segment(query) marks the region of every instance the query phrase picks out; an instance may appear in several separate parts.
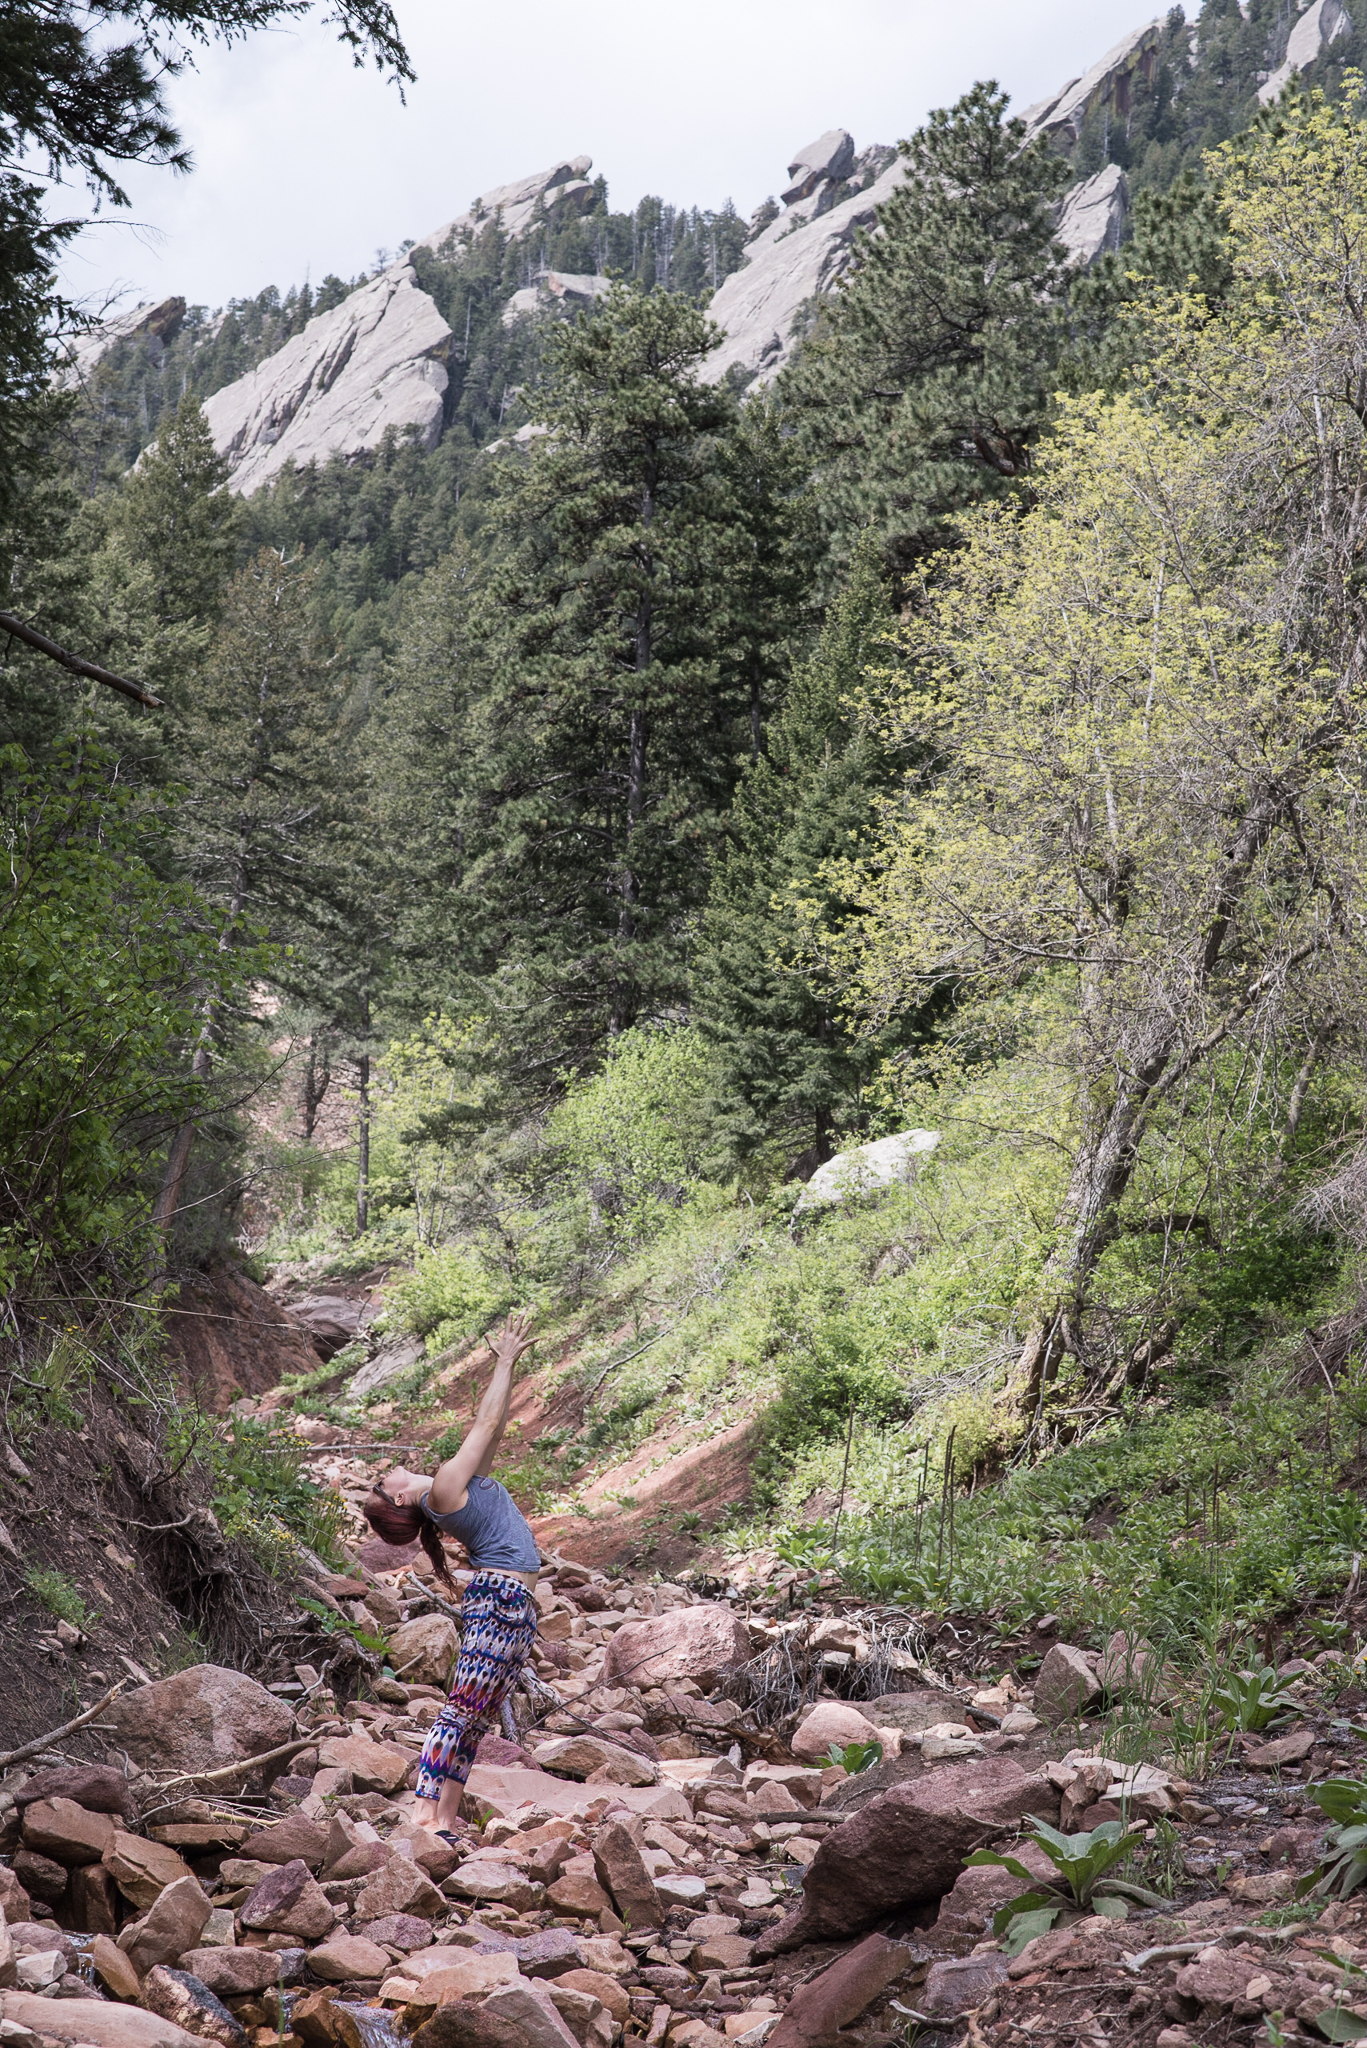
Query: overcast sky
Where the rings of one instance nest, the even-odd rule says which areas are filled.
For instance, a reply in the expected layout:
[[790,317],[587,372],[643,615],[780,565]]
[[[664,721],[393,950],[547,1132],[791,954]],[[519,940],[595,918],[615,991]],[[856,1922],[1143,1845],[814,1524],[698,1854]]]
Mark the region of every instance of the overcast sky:
[[744,214],[781,187],[790,152],[833,125],[850,128],[858,144],[895,142],[981,77],[996,77],[1021,108],[1078,74],[1151,15],[1139,0],[783,0],[517,0],[509,6],[458,0],[394,0],[418,77],[406,100],[372,71],[358,72],[322,26],[311,22],[210,53],[171,87],[171,106],[196,159],[189,177],[140,168],[129,175],[130,213],[106,212],[80,239],[66,266],[67,287],[96,307],[114,297],[123,307],[177,293],[212,307],[235,295],[371,268],[376,251],[424,234],[464,209],[478,192],[581,152],[607,177],[613,208],[629,208],[648,192],[680,204],[716,207],[729,197]]

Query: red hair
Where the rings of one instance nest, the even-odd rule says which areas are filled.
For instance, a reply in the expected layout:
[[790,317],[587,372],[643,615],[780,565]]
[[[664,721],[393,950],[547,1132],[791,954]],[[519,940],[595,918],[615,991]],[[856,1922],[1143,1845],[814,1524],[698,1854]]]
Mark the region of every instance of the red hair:
[[383,1542],[397,1548],[419,1541],[440,1582],[451,1592],[457,1591],[439,1534],[434,1524],[417,1506],[394,1501],[377,1483],[363,1506],[363,1513],[374,1532]]

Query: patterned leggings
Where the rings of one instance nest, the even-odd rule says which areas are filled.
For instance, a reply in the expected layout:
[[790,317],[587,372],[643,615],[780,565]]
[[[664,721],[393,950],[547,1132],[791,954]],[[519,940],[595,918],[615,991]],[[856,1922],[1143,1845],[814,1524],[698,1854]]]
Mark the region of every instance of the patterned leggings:
[[447,1703],[438,1715],[424,1746],[415,1792],[418,1799],[437,1800],[445,1781],[466,1782],[480,1739],[506,1696],[511,1692],[530,1653],[536,1632],[536,1605],[529,1591],[518,1581],[496,1572],[477,1572],[467,1588],[462,1605],[462,1642]]

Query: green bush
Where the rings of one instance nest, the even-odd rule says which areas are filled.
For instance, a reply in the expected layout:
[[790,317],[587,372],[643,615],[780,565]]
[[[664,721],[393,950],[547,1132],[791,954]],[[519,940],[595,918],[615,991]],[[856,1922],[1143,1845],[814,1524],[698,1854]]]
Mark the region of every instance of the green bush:
[[430,1353],[436,1353],[487,1328],[510,1304],[506,1279],[491,1274],[471,1252],[458,1248],[419,1249],[413,1272],[387,1291],[383,1327],[401,1329],[427,1340]]
[[691,1028],[659,1029],[637,1027],[618,1038],[596,1076],[573,1084],[550,1118],[547,1136],[581,1200],[588,1197],[596,1227],[626,1242],[641,1242],[651,1237],[703,1180],[702,1158],[710,1128],[705,1097],[710,1055],[700,1034]]
[[336,1546],[345,1518],[345,1506],[333,1488],[316,1485],[303,1469],[309,1446],[290,1428],[275,1428],[267,1421],[237,1419],[230,1436],[216,1433],[200,1451],[200,1461],[210,1475],[215,1513],[226,1536],[240,1540],[271,1568],[288,1559],[291,1539],[296,1539],[328,1562],[338,1562]]

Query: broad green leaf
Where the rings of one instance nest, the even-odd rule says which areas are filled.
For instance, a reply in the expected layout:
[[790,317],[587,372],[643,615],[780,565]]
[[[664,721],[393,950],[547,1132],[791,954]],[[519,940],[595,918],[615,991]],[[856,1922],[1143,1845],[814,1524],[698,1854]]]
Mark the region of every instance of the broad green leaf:
[[981,1849],[964,1859],[965,1867],[1000,1867],[1031,1886],[1039,1882],[1017,1859]]
[[1092,1910],[1097,1916],[1116,1920],[1127,1919],[1130,1910],[1124,1898],[1103,1893],[1092,1900]]
[[1069,1903],[1058,1893],[1047,1889],[1039,1889],[1018,1896],[999,1909],[994,1916],[993,1931],[1000,1936],[1005,1933],[1015,1919],[1047,1907],[1056,1911],[1061,1910]]
[[1367,2038],[1367,2022],[1335,2005],[1316,2014],[1314,2024],[1327,2040],[1334,2043],[1357,2042]]
[[1017,1915],[1011,1924],[1003,1945],[1003,1951],[1008,1958],[1014,1958],[1032,1941],[1052,1928],[1064,1909],[1061,1904]]

